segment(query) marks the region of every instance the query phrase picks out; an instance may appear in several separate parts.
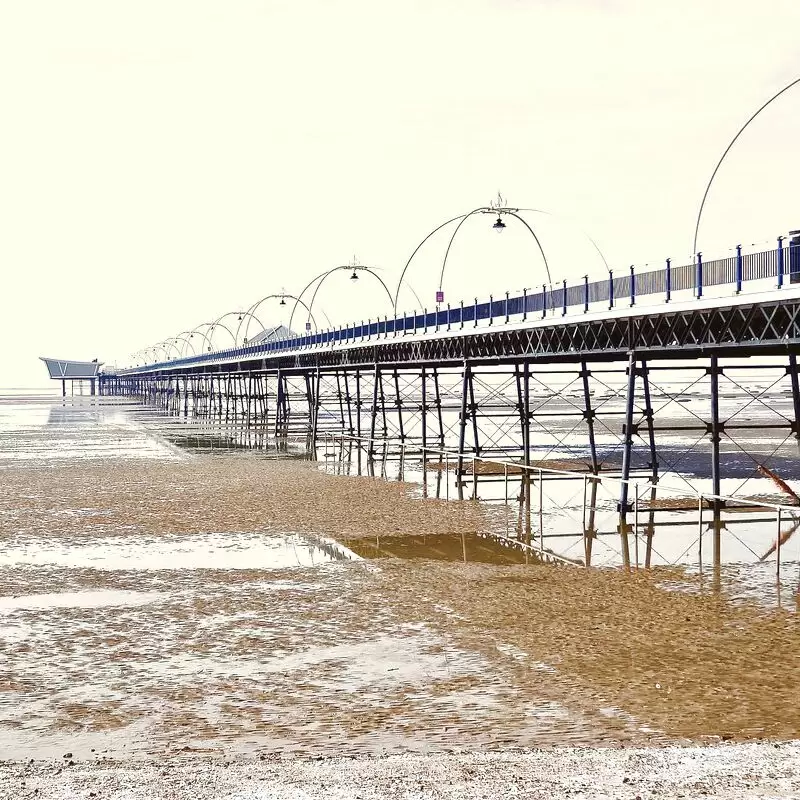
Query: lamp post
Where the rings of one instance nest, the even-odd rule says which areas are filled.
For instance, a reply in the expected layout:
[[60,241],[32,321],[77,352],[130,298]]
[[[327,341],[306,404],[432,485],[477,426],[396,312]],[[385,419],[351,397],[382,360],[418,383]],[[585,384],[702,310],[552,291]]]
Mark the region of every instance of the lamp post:
[[[208,341],[208,352],[211,352],[213,348],[213,333],[217,328],[221,328],[231,336],[235,348],[236,344],[235,335],[228,326],[217,320],[211,323],[205,323],[209,325],[208,330],[207,343]],[[220,319],[224,318],[224,314]]]
[[185,358],[187,347],[190,347],[192,351],[192,355],[197,355],[197,350],[194,346],[191,341],[194,331],[182,331],[174,336],[175,340],[180,340],[183,344],[181,350],[181,356]]
[[767,108],[771,103],[800,82],[800,78],[796,78],[773,95],[755,111],[736,133],[722,154],[716,165],[706,186],[700,205],[697,217],[692,248],[693,258],[697,252],[699,230],[701,218],[708,195],[712,184],[723,162],[734,145],[741,135],[763,110]]
[[167,339],[160,343],[160,345],[164,350],[168,360],[174,360],[175,356],[171,356],[170,354],[172,350],[176,351],[178,355],[177,357],[181,357],[181,350],[177,345],[173,336]]
[[[247,319],[245,327],[244,336],[249,342],[249,336],[248,338],[250,319],[259,319],[254,315],[262,304],[270,300],[278,300],[280,306],[287,306],[287,299],[295,301],[295,309],[298,303],[309,310],[306,304],[296,296],[282,291],[281,293],[277,293],[269,294],[259,300],[247,309],[239,323],[236,334],[237,338],[244,320]],[[315,320],[309,311],[309,318],[316,329],[317,326]],[[291,329],[291,316],[287,328]],[[267,329],[262,324],[262,331]]]
[[300,293],[290,316],[290,327],[298,304],[300,304],[300,299],[314,286],[313,292],[310,301],[306,307],[310,319],[316,297],[321,287],[331,275],[342,270],[351,272],[349,277],[352,283],[359,280],[359,274],[368,274],[378,281],[388,297],[391,305],[393,301],[392,294],[384,280],[380,276],[375,269],[358,263],[355,258],[350,264],[337,266],[320,273],[310,280]]
[[519,213],[523,209],[508,207],[502,195],[498,193],[497,199],[486,206],[482,206],[447,220],[431,231],[416,247],[402,269],[393,299],[393,310],[396,318],[400,291],[404,281],[405,275],[413,259],[426,242],[442,229],[453,223],[457,223],[449,239],[441,267],[436,295],[437,309],[444,300],[443,280],[449,256],[454,240],[467,220],[478,214],[488,214],[494,216],[495,220],[492,226],[493,230],[502,233],[507,227],[507,223],[504,219],[513,219],[521,223],[534,240],[543,263],[548,281],[552,286],[552,280],[548,260],[540,240],[531,226]]
[[[225,313],[212,323],[212,329],[218,326],[223,327],[232,335],[234,342],[234,347],[239,347],[239,340],[238,336],[241,326],[241,324],[245,318],[250,319],[256,319],[259,325],[261,325],[260,321],[255,317],[253,313],[248,310],[244,311],[233,311]],[[235,333],[226,327],[221,325],[221,321],[232,316],[236,316],[238,322]],[[248,332],[246,327],[245,334]]]

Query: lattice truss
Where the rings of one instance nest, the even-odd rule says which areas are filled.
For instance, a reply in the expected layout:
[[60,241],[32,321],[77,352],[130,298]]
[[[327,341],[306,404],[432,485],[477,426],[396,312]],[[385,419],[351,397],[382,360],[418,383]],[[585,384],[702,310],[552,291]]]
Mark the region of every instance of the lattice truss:
[[709,359],[688,364],[648,362],[637,362],[631,452],[631,463],[648,469],[655,455],[657,475],[661,482],[695,491],[701,484],[709,494],[716,488],[712,485],[715,429],[719,442],[719,491],[726,495],[742,495],[752,480],[764,478],[760,467],[766,467],[781,477],[794,479],[800,477],[797,443],[796,398],[793,391],[792,363],[771,357],[754,363],[720,359],[717,364],[716,391]]

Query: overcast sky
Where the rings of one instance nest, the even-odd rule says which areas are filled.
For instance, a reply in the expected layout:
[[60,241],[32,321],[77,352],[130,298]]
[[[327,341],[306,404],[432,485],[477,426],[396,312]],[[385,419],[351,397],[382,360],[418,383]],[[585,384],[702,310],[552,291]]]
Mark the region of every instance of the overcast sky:
[[[546,246],[554,278],[602,274],[604,267],[582,233],[592,235],[613,267],[689,258],[697,210],[709,173],[738,126],[770,95],[800,74],[800,4],[795,0],[661,2],[460,0],[416,2],[260,2],[27,0],[0,4],[0,332],[3,350],[1,386],[43,384],[39,355],[125,361],[131,352],[284,289],[296,294],[315,274],[353,259],[377,269],[393,290],[400,269],[421,239],[444,220],[487,203],[501,190],[510,205],[550,210],[561,217],[529,216]],[[738,244],[767,242],[799,225],[800,90],[797,86],[765,111],[734,148],[710,193],[698,245],[710,257]],[[542,265],[522,231],[495,234],[485,216],[466,224],[450,258],[444,286],[450,301],[543,283]],[[334,274],[314,303],[337,323],[390,310],[377,280],[350,282],[344,272]],[[424,303],[431,305],[447,238],[433,237],[407,274]],[[276,301],[267,301],[258,313],[264,322],[286,322]],[[417,305],[408,294],[400,305]]]

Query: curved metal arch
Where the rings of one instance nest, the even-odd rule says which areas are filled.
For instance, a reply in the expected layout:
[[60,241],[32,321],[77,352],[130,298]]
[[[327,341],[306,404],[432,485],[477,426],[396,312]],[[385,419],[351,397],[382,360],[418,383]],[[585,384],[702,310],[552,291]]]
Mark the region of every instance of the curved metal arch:
[[197,355],[197,350],[191,342],[193,331],[183,331],[179,333],[173,338],[179,339],[185,343],[182,349],[182,356],[186,358],[186,348],[187,346],[192,348],[192,355]]
[[796,78],[771,97],[757,110],[751,116],[738,131],[726,148],[716,165],[705,189],[698,213],[696,223],[692,248],[693,259],[696,257],[697,249],[697,243],[699,232],[699,227],[704,206],[712,184],[721,165],[731,149],[744,131],[763,110],[779,97],[794,86],[800,83],[800,78]]
[[249,324],[251,319],[255,319],[258,324],[264,329],[263,323],[249,310],[231,312],[238,315],[238,323],[235,335],[236,341],[239,342],[239,334],[243,323],[247,318],[247,324],[245,328],[245,334],[241,342],[241,346],[244,346],[249,340],[247,335],[249,332]]
[[[205,325],[209,325],[209,335],[207,338],[210,353],[213,345],[212,339],[214,330],[219,327],[225,330],[233,338],[234,347],[236,347],[236,337],[229,327],[221,322],[216,321],[211,323],[204,323]],[[224,318],[224,314],[220,319]]]
[[234,346],[238,348],[238,335],[241,324],[241,317],[244,315],[248,315],[252,316],[249,311],[229,311],[217,318],[211,325],[211,330],[218,325],[221,325],[221,321],[230,316],[239,315],[239,324],[236,329],[236,333],[232,334],[234,338]]
[[[186,357],[185,356],[186,345],[189,343],[189,340],[181,334],[179,334],[172,337],[171,336],[169,341],[176,343],[176,348],[180,342],[180,346],[178,348],[180,358]],[[196,353],[195,349],[192,346],[193,353]]]
[[211,350],[212,343],[210,339],[206,334],[206,330],[214,324],[210,322],[205,322],[198,325],[190,334],[190,339],[193,334],[198,333],[203,339],[204,344],[207,345],[207,350],[204,346],[201,352],[206,352]]
[[[298,303],[310,311],[307,305],[300,298],[290,294],[284,293],[278,294],[274,293],[264,297],[248,309],[248,313],[253,313],[263,303],[271,299],[283,299],[288,298],[296,301],[289,319],[288,325],[288,329],[291,330],[291,324],[293,315]],[[312,314],[311,316],[311,320],[315,328],[317,328],[317,324]],[[330,325],[330,321],[325,314],[326,319]]]
[[528,208],[520,208],[518,211],[543,214],[554,218],[566,220],[573,224],[590,243],[596,251],[605,265],[606,269],[610,271],[609,265],[602,251],[594,239],[582,228],[575,223],[574,219],[566,215],[556,213],[540,209]]
[[464,216],[458,224],[451,236],[443,259],[439,282],[439,291],[442,291],[443,278],[451,248],[454,240],[460,229],[469,218],[478,213],[494,213],[508,215],[513,217],[520,221],[531,234],[536,242],[544,263],[547,274],[549,284],[552,285],[552,279],[547,259],[539,239],[529,224],[517,213],[511,209],[495,209],[485,206],[473,210]]
[[[396,291],[394,296],[393,307],[394,316],[397,317],[397,308],[400,290],[407,270],[416,254],[429,239],[440,230],[453,222],[464,218],[467,214],[463,214],[452,218],[441,224],[436,228],[429,232],[421,242],[417,246],[411,254],[403,268],[399,277]],[[422,305],[413,288],[412,291],[420,304]]]
[[343,265],[332,268],[318,276],[319,281],[315,288],[308,307],[310,313],[319,290],[328,277],[335,272],[343,270],[364,271],[374,276],[381,284],[388,296],[390,305],[393,305],[393,298],[390,290],[382,278],[370,267],[362,265]]
[[160,348],[163,352],[166,360],[169,361],[169,355],[168,351],[164,347],[162,343],[157,343],[146,349],[153,351],[155,359],[154,363],[158,363],[159,357],[158,351]]
[[179,357],[181,357],[181,353],[180,349],[175,343],[174,338],[169,338],[160,343],[160,346],[164,349],[167,356],[167,360],[170,360],[170,348],[176,351]]

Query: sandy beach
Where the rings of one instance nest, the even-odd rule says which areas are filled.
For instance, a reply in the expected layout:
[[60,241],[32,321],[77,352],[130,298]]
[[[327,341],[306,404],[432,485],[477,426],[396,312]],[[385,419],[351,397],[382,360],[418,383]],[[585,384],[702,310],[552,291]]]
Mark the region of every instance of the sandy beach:
[[800,724],[794,689],[800,683],[799,634],[793,604],[780,609],[712,589],[702,577],[675,566],[635,572],[537,564],[488,536],[499,525],[498,510],[483,503],[422,499],[413,485],[366,477],[333,475],[310,460],[267,458],[257,452],[181,449],[171,443],[168,419],[111,403],[73,407],[67,422],[42,427],[31,422],[5,441],[0,517],[4,546],[0,559],[0,750],[3,760],[0,796],[71,797],[334,797],[637,796],[791,797]]

